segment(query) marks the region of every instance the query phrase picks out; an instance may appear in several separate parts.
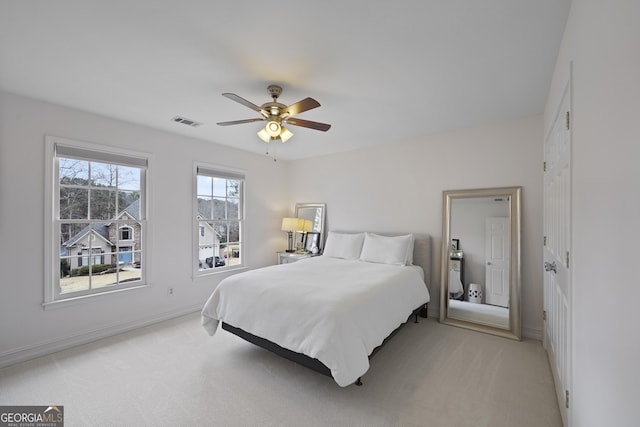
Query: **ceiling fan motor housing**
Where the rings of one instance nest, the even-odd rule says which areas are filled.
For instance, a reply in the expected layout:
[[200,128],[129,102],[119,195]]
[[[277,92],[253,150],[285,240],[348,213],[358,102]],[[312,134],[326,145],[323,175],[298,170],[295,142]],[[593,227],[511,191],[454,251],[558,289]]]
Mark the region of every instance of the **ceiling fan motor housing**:
[[287,106],[283,104],[276,102],[267,102],[261,106],[261,110],[262,109],[268,112],[272,117],[276,117],[280,115],[280,111],[286,109]]

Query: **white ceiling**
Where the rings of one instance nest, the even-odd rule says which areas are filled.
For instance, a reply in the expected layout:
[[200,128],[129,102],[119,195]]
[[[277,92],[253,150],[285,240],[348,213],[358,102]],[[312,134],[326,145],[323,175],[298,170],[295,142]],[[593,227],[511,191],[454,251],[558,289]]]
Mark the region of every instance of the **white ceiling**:
[[[285,88],[279,101],[288,105],[309,96],[319,101],[323,106],[300,114],[299,118],[333,124],[327,133],[290,125],[295,136],[284,145],[277,143],[277,157],[287,159],[310,157],[369,146],[421,139],[423,135],[540,114],[543,108],[571,0],[404,0],[386,1],[340,0],[277,2],[250,0],[108,0],[0,0],[0,89],[10,92],[262,154],[266,146],[256,135],[262,122],[223,127],[215,122],[259,117],[258,113],[220,95],[230,91],[258,105],[271,100],[265,87],[274,82]],[[195,129],[170,121],[176,114],[204,123]]]

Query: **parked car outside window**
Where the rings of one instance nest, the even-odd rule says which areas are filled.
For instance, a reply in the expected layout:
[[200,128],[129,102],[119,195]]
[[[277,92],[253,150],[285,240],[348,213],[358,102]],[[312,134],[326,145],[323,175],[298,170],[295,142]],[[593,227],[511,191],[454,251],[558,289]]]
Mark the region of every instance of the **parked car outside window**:
[[214,256],[216,257],[207,257],[205,261],[209,268],[211,268],[225,266],[225,261],[218,256]]

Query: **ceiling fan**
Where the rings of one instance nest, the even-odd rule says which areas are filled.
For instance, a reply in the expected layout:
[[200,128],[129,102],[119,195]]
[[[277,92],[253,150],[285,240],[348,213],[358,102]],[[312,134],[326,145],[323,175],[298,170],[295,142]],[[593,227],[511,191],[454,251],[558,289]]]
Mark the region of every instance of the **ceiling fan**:
[[271,95],[273,100],[259,106],[233,93],[223,93],[222,95],[228,98],[252,109],[260,113],[262,117],[256,118],[216,123],[223,126],[263,121],[267,122],[266,126],[258,132],[258,136],[266,143],[279,139],[284,143],[294,135],[284,125],[284,124],[304,127],[327,132],[332,125],[323,123],[295,118],[293,116],[320,106],[320,103],[314,99],[309,97],[288,106],[276,101],[282,92],[282,87],[275,85],[269,85],[267,89]]

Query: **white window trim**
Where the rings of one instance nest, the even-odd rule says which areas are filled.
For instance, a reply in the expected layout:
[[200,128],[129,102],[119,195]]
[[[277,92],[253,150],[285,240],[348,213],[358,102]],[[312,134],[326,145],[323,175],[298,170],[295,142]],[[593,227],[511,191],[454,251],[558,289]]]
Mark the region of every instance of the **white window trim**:
[[[45,135],[45,163],[44,168],[45,176],[44,189],[45,204],[44,227],[44,300],[42,305],[45,310],[64,307],[95,300],[95,298],[149,287],[150,277],[148,241],[150,234],[148,216],[151,195],[149,181],[149,172],[153,161],[150,153],[142,152],[54,136]],[[59,245],[56,238],[57,234],[54,217],[56,210],[55,179],[57,175],[55,158],[56,146],[87,150],[89,152],[96,152],[115,157],[137,158],[146,161],[146,180],[140,184],[144,188],[145,196],[143,209],[145,213],[146,231],[141,238],[140,249],[142,253],[142,281],[131,286],[125,287],[119,287],[106,291],[63,298],[56,298],[56,293],[54,287],[57,283],[55,276],[59,277]]]
[[[247,236],[246,213],[247,199],[246,195],[247,187],[247,175],[246,170],[225,166],[199,162],[194,162],[192,174],[192,207],[193,211],[192,216],[192,278],[193,280],[207,276],[217,274],[227,273],[231,271],[242,270],[247,269],[246,259],[247,247]],[[242,248],[242,264],[235,266],[228,266],[203,270],[199,270],[199,236],[200,232],[198,216],[197,195],[197,180],[199,168],[207,170],[211,172],[227,173],[231,176],[241,176],[243,180],[242,191],[242,233],[241,237],[243,245]]]

